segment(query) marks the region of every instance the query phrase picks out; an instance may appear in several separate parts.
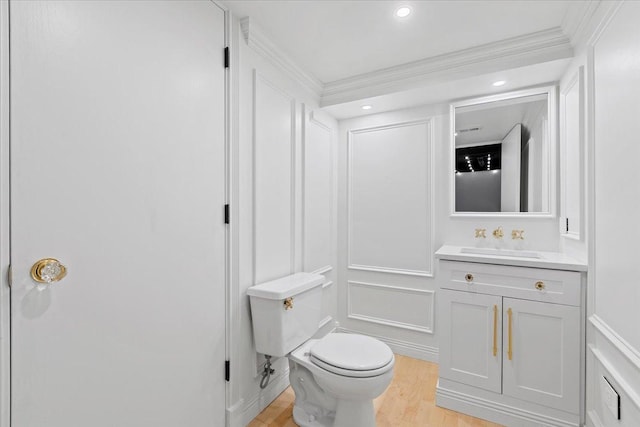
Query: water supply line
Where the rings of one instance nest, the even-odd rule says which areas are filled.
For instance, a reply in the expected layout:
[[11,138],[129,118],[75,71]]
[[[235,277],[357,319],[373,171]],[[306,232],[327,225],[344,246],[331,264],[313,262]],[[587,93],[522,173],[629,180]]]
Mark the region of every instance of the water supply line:
[[263,365],[263,370],[262,377],[260,383],[260,387],[261,389],[265,389],[269,383],[271,375],[276,371],[270,367],[272,366],[271,362],[271,356],[269,355],[265,355],[265,359],[266,359],[265,363]]

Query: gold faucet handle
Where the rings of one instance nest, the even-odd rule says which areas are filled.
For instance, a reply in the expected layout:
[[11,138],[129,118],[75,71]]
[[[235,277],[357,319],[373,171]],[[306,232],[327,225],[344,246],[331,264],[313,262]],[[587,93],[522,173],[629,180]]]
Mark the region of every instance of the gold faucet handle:
[[524,230],[512,230],[511,237],[515,240],[524,240],[524,235],[523,237]]
[[504,235],[503,230],[501,226],[500,226],[492,232],[493,236],[498,239],[502,239]]
[[486,238],[486,229],[482,228],[476,228],[475,231],[475,238]]

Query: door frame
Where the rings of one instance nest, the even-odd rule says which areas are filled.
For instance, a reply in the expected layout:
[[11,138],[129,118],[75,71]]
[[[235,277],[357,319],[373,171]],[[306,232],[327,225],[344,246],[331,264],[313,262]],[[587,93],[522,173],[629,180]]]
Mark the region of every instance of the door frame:
[[[10,343],[11,334],[10,323],[10,245],[11,241],[10,228],[10,54],[9,0],[0,0],[0,427],[10,427],[11,419],[11,407],[10,388],[11,384]],[[226,309],[225,314],[225,354],[227,361],[234,354],[231,330],[233,318],[239,298],[232,285],[237,279],[237,259],[234,255],[237,250],[238,229],[232,226],[237,221],[231,221],[226,231],[225,266],[226,271],[225,288]],[[237,197],[237,179],[233,179],[237,173],[237,154],[232,145],[232,112],[231,103],[233,82],[231,68],[226,68],[225,73],[224,125],[225,145],[225,202],[232,206]],[[227,7],[215,0],[209,0],[224,12],[224,43],[231,49],[231,15]],[[226,396],[225,408],[229,406],[231,389],[229,381],[225,384]],[[231,209],[231,218],[239,218]],[[226,425],[230,422],[225,410]]]
[[0,415],[0,427],[10,427],[10,421],[10,298],[9,275],[10,251],[10,163],[9,159],[10,149],[9,141],[10,133],[9,112],[10,100],[9,96],[10,80],[9,55],[9,1],[0,0]]

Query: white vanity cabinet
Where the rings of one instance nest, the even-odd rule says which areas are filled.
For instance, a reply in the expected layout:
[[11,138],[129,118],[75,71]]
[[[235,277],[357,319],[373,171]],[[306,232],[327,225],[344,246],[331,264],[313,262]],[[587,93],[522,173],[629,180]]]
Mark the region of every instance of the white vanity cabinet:
[[440,345],[439,360],[439,380],[436,398],[437,405],[511,426],[580,426],[582,421],[583,395],[581,385],[584,380],[584,323],[583,302],[584,272],[558,269],[559,268],[586,269],[587,266],[523,262],[524,266],[518,265],[519,259],[512,257],[506,261],[496,257],[447,257],[441,250],[438,277],[439,288],[437,296],[437,326]]

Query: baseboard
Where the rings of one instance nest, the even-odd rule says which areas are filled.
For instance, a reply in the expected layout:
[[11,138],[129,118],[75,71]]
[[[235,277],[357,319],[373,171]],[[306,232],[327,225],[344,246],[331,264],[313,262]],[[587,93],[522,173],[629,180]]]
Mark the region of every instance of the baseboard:
[[487,400],[482,398],[457,391],[443,388],[438,384],[436,391],[436,405],[459,412],[508,426],[529,427],[580,427],[579,421],[575,422],[555,418],[496,402]]
[[337,332],[348,333],[354,333],[371,336],[387,344],[394,353],[415,358],[418,359],[436,363],[438,362],[438,355],[439,351],[438,348],[401,340],[386,337],[340,327],[337,328]]
[[227,409],[227,425],[230,427],[244,427],[252,421],[255,417],[278,397],[289,385],[289,369],[287,368],[284,372],[272,379],[271,383],[263,390],[259,389],[259,392],[245,404],[245,399],[241,399],[238,403]]

